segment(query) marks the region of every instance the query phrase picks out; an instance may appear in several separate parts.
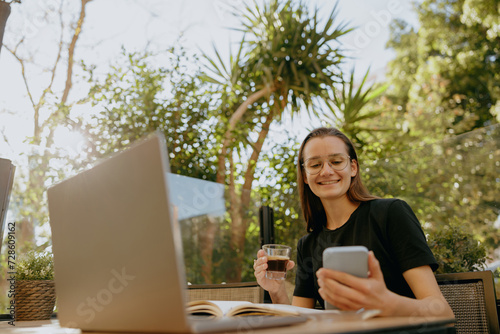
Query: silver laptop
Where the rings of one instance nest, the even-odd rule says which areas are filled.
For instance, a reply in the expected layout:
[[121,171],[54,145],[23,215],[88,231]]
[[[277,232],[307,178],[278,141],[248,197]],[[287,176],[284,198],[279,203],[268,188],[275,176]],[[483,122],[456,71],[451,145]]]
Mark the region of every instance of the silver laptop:
[[85,331],[172,332],[203,332],[233,330],[247,330],[255,328],[285,325],[305,321],[305,318],[295,317],[230,318],[219,320],[194,321],[186,314],[185,307],[187,295],[180,233],[177,222],[173,219],[166,176],[169,169],[165,138],[160,133],[156,133],[91,168],[48,189],[48,196],[54,258],[58,316],[61,326],[79,328]]

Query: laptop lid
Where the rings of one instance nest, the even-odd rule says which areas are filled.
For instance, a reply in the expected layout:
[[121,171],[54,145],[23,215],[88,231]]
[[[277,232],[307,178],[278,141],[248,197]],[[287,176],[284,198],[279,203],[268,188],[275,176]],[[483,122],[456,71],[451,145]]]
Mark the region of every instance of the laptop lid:
[[48,197],[53,246],[58,314],[61,326],[78,328],[93,331],[190,332],[185,309],[185,277],[180,233],[177,222],[172,219],[166,175],[169,169],[165,139],[162,134],[157,133],[96,165],[92,168],[49,188]]

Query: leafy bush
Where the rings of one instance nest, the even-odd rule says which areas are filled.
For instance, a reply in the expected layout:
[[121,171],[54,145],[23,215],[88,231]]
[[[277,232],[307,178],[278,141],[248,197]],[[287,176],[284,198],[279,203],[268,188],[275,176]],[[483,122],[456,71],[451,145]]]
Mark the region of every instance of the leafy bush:
[[463,226],[453,223],[431,233],[428,238],[428,244],[437,260],[439,267],[436,273],[442,273],[465,272],[483,270],[487,259],[486,248],[482,243],[475,239],[473,233],[467,231]]
[[54,278],[53,258],[51,254],[47,252],[39,253],[34,251],[30,251],[24,255],[19,257],[19,261],[17,265],[16,278],[18,280],[53,280]]

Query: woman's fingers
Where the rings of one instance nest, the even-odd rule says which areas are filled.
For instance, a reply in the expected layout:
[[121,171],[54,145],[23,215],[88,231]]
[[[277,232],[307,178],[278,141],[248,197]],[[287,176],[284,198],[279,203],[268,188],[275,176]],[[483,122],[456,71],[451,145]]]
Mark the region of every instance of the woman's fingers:
[[256,277],[257,281],[262,281],[265,277],[265,272],[267,268],[267,257],[265,252],[262,249],[257,252],[257,259],[254,260],[254,266],[253,264],[254,272],[254,276]]
[[368,255],[368,263],[370,275],[370,277],[380,280],[383,280],[383,273],[382,273],[379,261],[376,258],[373,252],[374,251],[370,251]]
[[254,273],[255,278],[256,276],[257,281],[259,281],[265,278],[265,270],[255,270]]
[[266,270],[268,266],[267,261],[261,261],[257,260],[254,264],[254,270],[257,272],[264,271]]
[[350,287],[331,279],[319,279],[317,283],[321,286],[319,292],[323,299],[340,308],[346,310],[357,310],[363,307],[363,305],[361,302],[363,299],[363,295]]
[[364,283],[364,279],[351,275],[347,273],[333,270],[324,268],[322,268],[317,271],[317,275],[318,279],[322,279],[323,281],[332,280],[340,283],[345,286],[351,287],[357,289],[362,289]]
[[266,253],[262,250],[259,250],[257,253],[257,259],[254,260],[254,269],[258,269],[256,268],[262,265],[262,264],[266,264],[266,269],[267,267],[267,257]]
[[323,299],[342,309],[349,310],[356,310],[364,307],[366,296],[365,292],[366,288],[366,279],[361,278],[345,273],[322,268],[317,272],[318,282],[321,291],[320,293]]
[[330,292],[324,288],[319,288],[319,292],[321,296],[325,302],[328,302],[333,305],[340,309],[345,310],[357,310],[361,308],[362,308],[362,306],[358,304],[354,303],[350,300],[340,295],[334,294]]

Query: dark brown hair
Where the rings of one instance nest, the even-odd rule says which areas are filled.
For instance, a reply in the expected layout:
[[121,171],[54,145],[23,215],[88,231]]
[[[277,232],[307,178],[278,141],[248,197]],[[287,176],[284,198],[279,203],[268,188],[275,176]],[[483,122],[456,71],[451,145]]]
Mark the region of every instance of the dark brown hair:
[[307,135],[302,143],[299,151],[297,169],[297,181],[301,207],[307,226],[307,232],[321,231],[326,223],[326,215],[325,210],[321,201],[311,190],[308,184],[304,183],[304,170],[302,166],[304,161],[303,156],[303,151],[306,143],[312,138],[323,138],[329,136],[336,137],[342,140],[345,144],[351,160],[355,162],[358,170],[355,176],[351,178],[351,183],[347,193],[348,199],[353,202],[362,202],[380,198],[370,194],[366,187],[363,185],[360,174],[360,168],[356,152],[354,146],[349,138],[342,132],[335,128],[329,128],[321,127],[313,130]]

